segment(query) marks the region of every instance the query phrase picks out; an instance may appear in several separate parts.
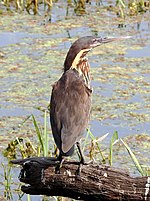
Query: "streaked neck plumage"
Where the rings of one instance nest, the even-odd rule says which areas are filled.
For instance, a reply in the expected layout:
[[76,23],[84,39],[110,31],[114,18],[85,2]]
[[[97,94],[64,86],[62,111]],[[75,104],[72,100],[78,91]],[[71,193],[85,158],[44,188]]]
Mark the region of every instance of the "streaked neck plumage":
[[71,55],[69,51],[65,61],[64,66],[64,71],[71,69],[75,69],[84,80],[85,83],[88,88],[90,88],[90,80],[91,82],[90,75],[90,65],[88,61],[88,57],[87,59],[86,54],[92,49],[82,49],[84,50],[80,50],[76,55],[74,53],[74,57],[72,57],[72,53]]
[[82,58],[82,60],[80,60],[78,64],[76,66],[72,65],[71,68],[72,69],[78,70],[76,71],[80,74],[78,75],[81,76],[84,80],[85,83],[88,88],[90,88],[90,81],[91,83],[90,74],[90,65],[87,58],[85,57],[86,58]]

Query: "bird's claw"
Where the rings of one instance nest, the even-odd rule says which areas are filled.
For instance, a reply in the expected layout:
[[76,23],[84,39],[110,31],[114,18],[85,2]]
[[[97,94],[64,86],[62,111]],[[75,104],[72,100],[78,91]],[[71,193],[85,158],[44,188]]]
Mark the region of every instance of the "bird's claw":
[[55,174],[60,174],[60,164],[56,166],[55,169]]
[[78,169],[77,169],[75,174],[76,176],[80,176],[81,175],[81,171],[82,167],[83,164],[79,163]]
[[93,164],[94,162],[92,160],[88,162],[85,162],[85,160],[81,160],[79,164],[78,169],[77,169],[75,174],[76,176],[80,176],[81,174],[82,166],[85,165]]

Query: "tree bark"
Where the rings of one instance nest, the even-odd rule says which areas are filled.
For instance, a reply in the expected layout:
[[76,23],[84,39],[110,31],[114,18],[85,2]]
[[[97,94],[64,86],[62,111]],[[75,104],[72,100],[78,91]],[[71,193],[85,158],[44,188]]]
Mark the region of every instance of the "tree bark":
[[69,197],[74,199],[88,201],[126,201],[150,201],[150,177],[138,177],[134,178],[129,176],[129,174],[125,172],[118,169],[112,167],[95,164],[82,165],[81,174],[79,175],[76,174],[78,167],[79,163],[72,161],[65,161],[60,169],[60,174],[55,174],[55,168],[58,164],[58,161],[56,159],[52,158],[38,157],[40,158],[33,158],[10,161],[14,164],[18,164],[23,167],[20,174],[19,178],[21,182],[28,184],[28,186],[22,186],[22,191],[28,194],[40,195],[57,196]]

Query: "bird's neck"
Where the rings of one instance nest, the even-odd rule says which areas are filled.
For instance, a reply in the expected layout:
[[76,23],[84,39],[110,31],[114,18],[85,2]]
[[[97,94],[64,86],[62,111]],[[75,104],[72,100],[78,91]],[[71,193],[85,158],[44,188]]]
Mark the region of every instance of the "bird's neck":
[[90,65],[87,58],[85,57],[81,59],[78,63],[79,64],[74,64],[73,62],[71,69],[73,69],[78,70],[76,71],[80,74],[78,75],[81,76],[84,80],[85,83],[88,88],[90,88],[90,81],[91,83],[90,74]]

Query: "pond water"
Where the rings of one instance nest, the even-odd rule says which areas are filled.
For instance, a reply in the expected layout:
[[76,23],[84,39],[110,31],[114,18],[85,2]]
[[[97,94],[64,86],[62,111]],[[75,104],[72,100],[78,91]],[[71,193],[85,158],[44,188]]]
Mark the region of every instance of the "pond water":
[[[82,16],[76,16],[71,14],[66,18],[62,5],[55,4],[52,14],[52,23],[45,21],[42,16],[35,16],[23,14],[7,14],[1,15],[0,22],[0,92],[0,130],[1,134],[0,139],[2,143],[0,145],[0,150],[6,149],[7,144],[16,137],[24,136],[32,139],[32,135],[28,132],[32,126],[30,122],[18,131],[18,127],[29,115],[33,114],[39,122],[43,122],[43,113],[41,110],[47,108],[51,91],[51,85],[62,75],[63,62],[69,47],[73,41],[82,36],[89,35],[116,36],[132,36],[129,40],[112,43],[98,48],[89,53],[89,59],[91,67],[93,94],[93,102],[91,118],[89,127],[93,134],[99,137],[106,133],[110,133],[110,137],[117,130],[120,137],[133,136],[136,134],[143,135],[150,135],[150,61],[150,29],[149,12],[135,17],[128,17],[122,20],[106,10],[102,13],[94,10],[86,15]],[[19,173],[16,168],[13,173],[15,179]],[[7,165],[7,160],[1,155],[2,162]],[[41,200],[41,198],[34,196],[31,200]],[[142,147],[138,147],[138,152],[139,150],[142,157]],[[0,167],[0,174],[3,175],[3,167]],[[0,193],[1,195],[5,187],[2,187]],[[109,136],[105,144],[109,143]],[[27,200],[25,196],[22,200]],[[13,200],[17,200],[16,196]]]

